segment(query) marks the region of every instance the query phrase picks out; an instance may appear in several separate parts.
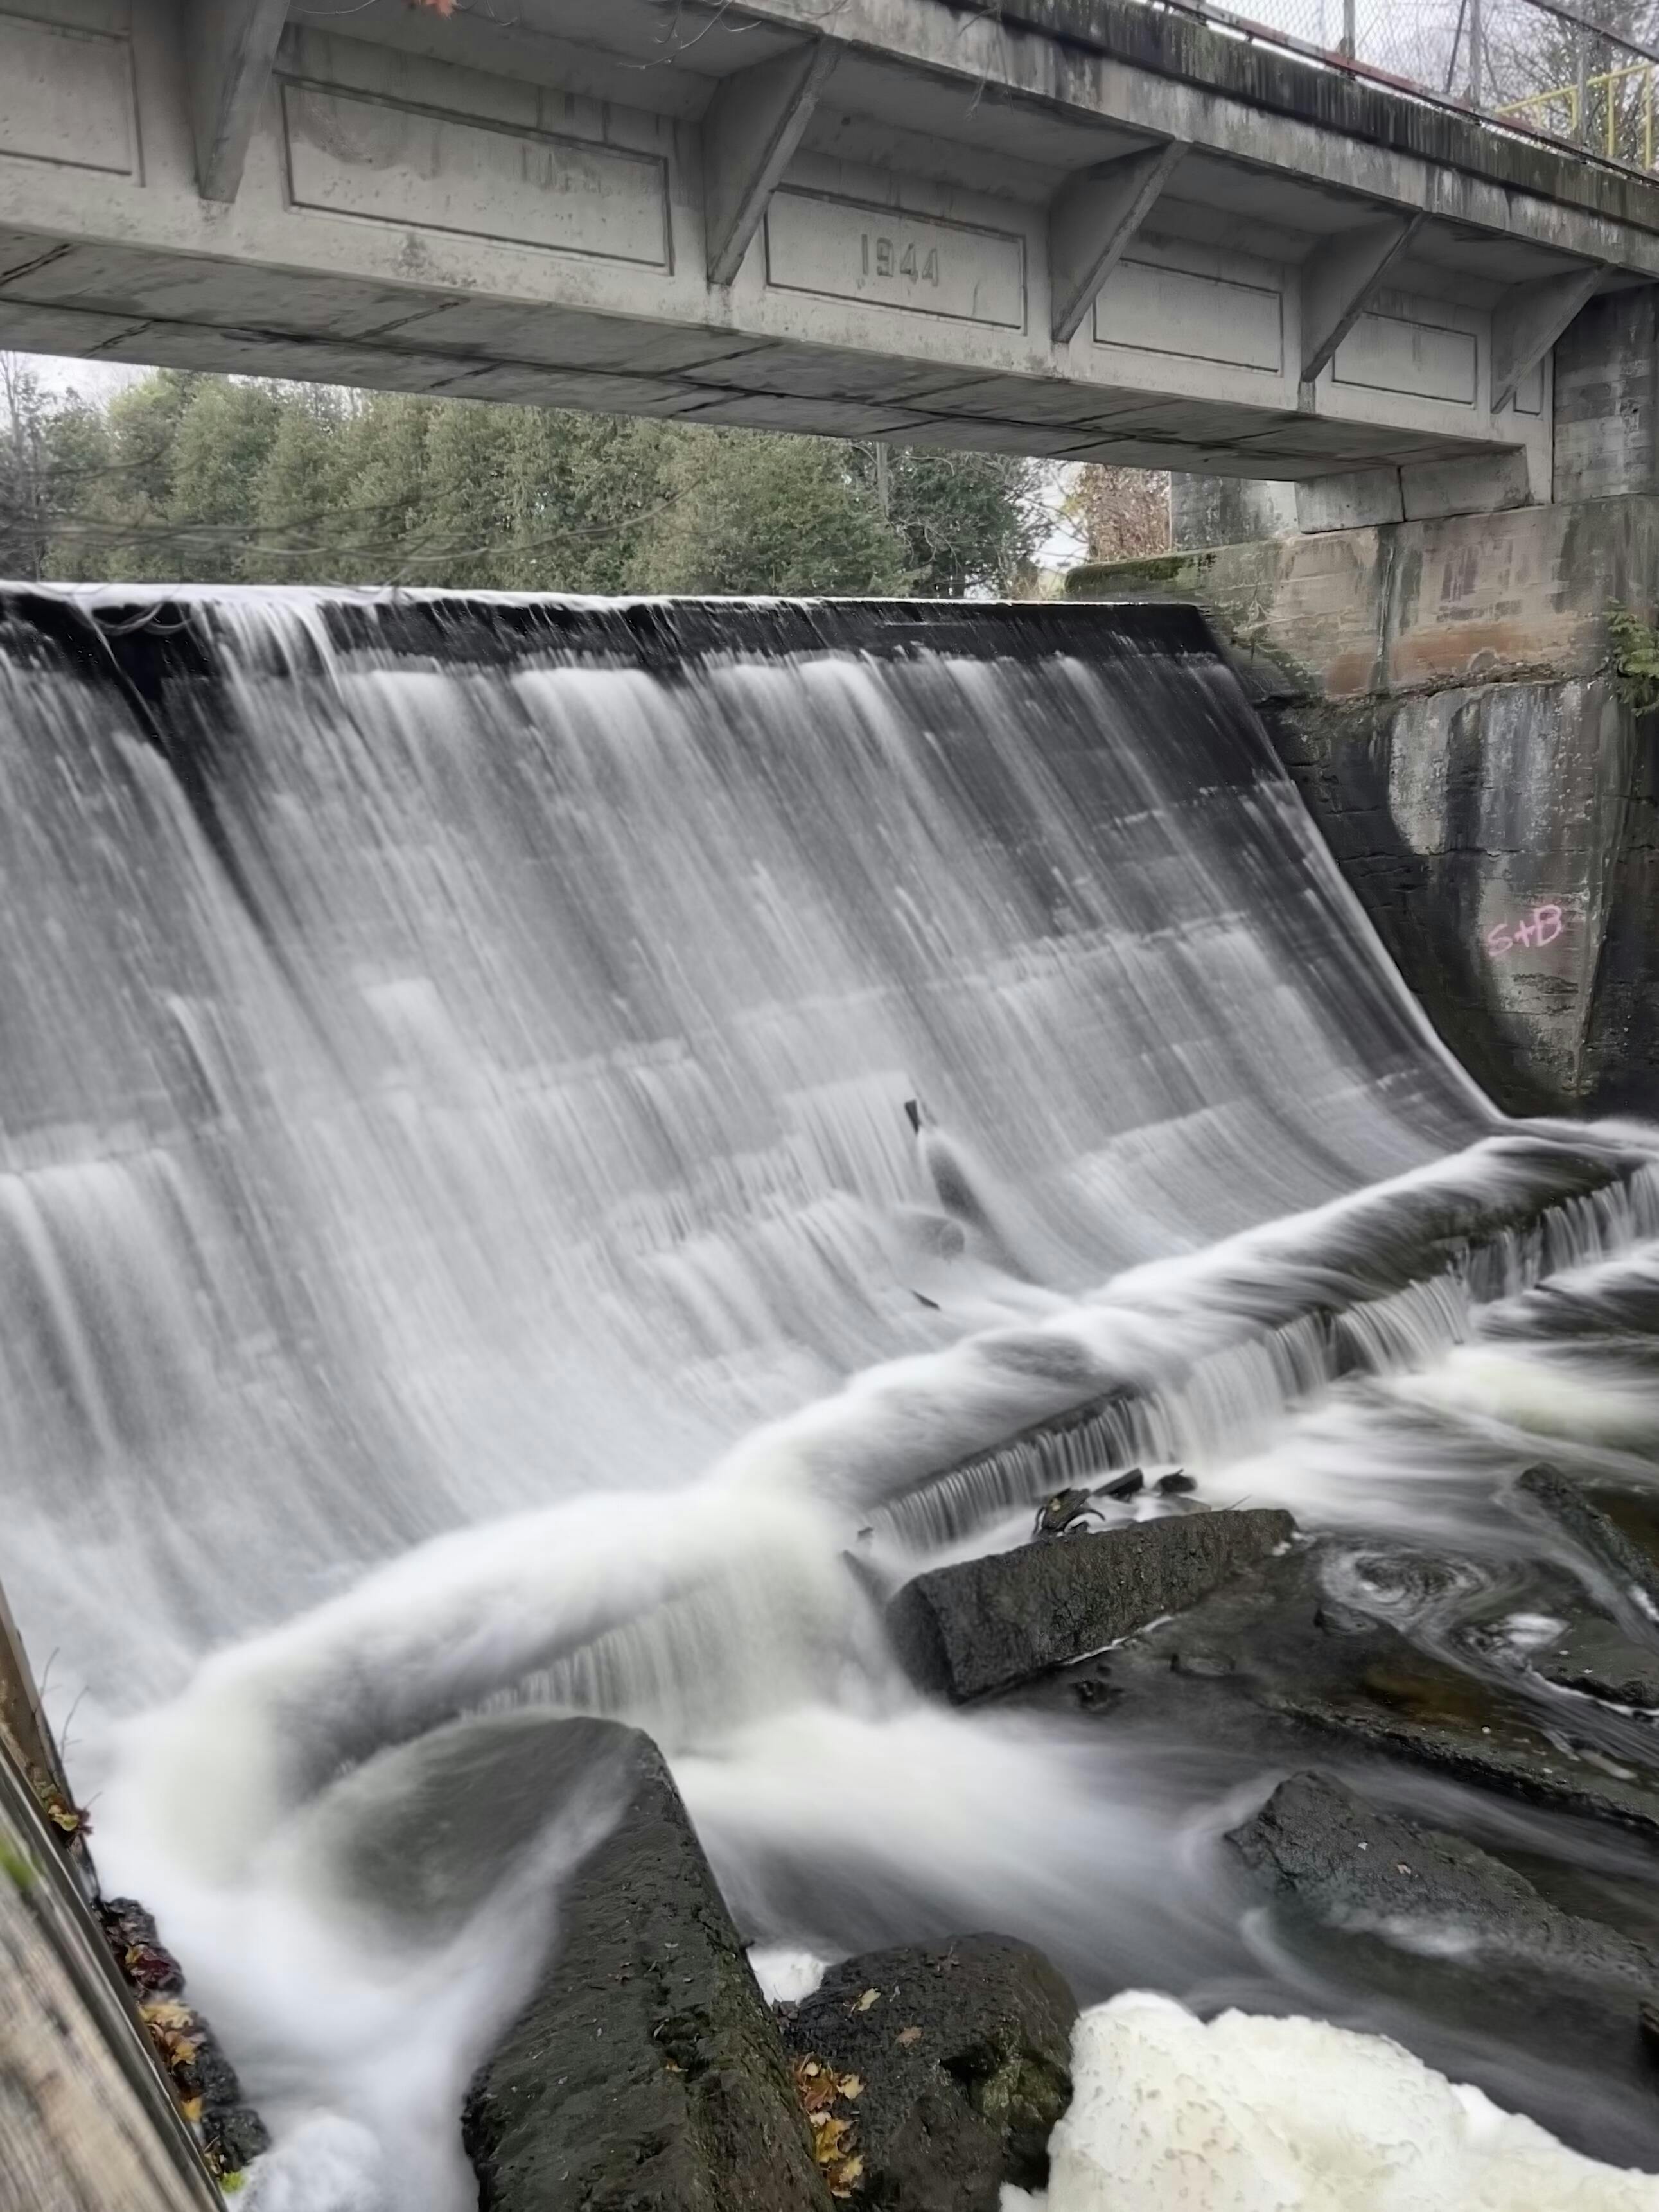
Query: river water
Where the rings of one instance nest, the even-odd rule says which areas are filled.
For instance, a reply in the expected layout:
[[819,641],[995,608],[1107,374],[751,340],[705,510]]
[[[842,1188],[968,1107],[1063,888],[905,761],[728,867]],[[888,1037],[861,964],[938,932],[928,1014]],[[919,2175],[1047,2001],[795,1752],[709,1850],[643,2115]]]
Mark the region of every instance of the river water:
[[[1208,1503],[1287,1503],[1305,1524],[1451,1546],[1496,1576],[1519,1540],[1495,1499],[1537,1432],[1636,1480],[1656,1449],[1650,1369],[1631,1347],[1650,1323],[1659,1197],[1648,1131],[1504,1122],[1441,1049],[1389,967],[1196,618],[1180,610],[575,602],[113,591],[0,599],[0,866],[12,955],[0,968],[1,1576],[93,1808],[105,1878],[151,1903],[281,2139],[259,2201],[284,2212],[449,2212],[470,2201],[453,2121],[466,2075],[522,1990],[583,1815],[526,1805],[512,1743],[525,1705],[620,1715],[663,1741],[741,1921],[760,1942],[836,1955],[880,1941],[991,1924],[1045,1943],[1089,1996],[1128,1984],[1285,2007],[1287,1983],[1210,1879],[1212,1843],[1260,1759],[1027,1715],[958,1716],[919,1703],[888,1659],[871,1588],[1025,1532],[1034,1502],[1079,1467],[1184,1464]],[[370,1831],[416,1869],[465,1789],[478,1839],[445,1893],[367,1893],[360,1842]],[[1486,2085],[1552,2121],[1596,2095],[1565,2057],[1549,2080],[1471,2052]],[[1613,2098],[1607,2140],[1634,2160],[1659,2138]],[[1067,1445],[1010,1438],[1091,1404]]]

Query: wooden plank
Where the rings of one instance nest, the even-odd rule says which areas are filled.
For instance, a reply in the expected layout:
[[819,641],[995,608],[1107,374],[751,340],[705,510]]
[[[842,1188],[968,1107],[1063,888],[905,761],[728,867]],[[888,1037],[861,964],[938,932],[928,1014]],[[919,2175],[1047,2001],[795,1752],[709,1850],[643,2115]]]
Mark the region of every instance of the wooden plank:
[[70,1801],[68,1784],[40,1698],[16,1625],[0,1585],[0,1738],[31,1784],[49,1784]]
[[222,2212],[223,2202],[174,2106],[103,1942],[7,1752],[0,1749],[0,2212]]

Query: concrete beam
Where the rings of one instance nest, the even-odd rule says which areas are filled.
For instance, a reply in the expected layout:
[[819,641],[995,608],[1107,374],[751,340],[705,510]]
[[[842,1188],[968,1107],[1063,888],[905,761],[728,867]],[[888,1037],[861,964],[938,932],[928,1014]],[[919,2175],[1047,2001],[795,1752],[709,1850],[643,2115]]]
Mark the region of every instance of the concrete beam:
[[1425,218],[1420,214],[1389,214],[1332,236],[1309,257],[1301,270],[1301,381],[1310,385],[1327,365]]
[[1493,414],[1509,403],[1523,378],[1554,345],[1596,290],[1605,271],[1597,264],[1552,278],[1513,287],[1500,297],[1492,312],[1491,405]]
[[732,283],[771,197],[799,143],[838,51],[832,41],[819,38],[799,49],[732,76],[720,83],[704,118],[702,144],[708,275],[710,283],[724,286]]
[[203,199],[228,203],[236,198],[259,106],[270,80],[276,50],[288,14],[288,0],[190,0],[182,13],[198,191]]
[[1056,343],[1066,343],[1074,337],[1114,268],[1156,202],[1187,147],[1177,140],[1105,163],[1067,180],[1050,206],[1048,226],[1052,337]]

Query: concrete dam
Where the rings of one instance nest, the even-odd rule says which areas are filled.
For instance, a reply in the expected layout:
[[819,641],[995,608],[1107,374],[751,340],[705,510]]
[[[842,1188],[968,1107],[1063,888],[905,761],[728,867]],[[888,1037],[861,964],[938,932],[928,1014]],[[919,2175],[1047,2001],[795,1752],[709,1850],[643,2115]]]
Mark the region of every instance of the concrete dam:
[[74,356],[1174,471],[1170,554],[1074,570],[1063,601],[601,599],[394,589],[0,584],[0,2212],[1142,2212],[1328,2201],[1346,2212],[1658,2212],[1659,1177],[1650,637],[1659,574],[1655,69],[1641,25],[1529,0],[1404,12],[1271,0],[1276,21],[1143,0],[363,3],[336,14],[263,0],[16,0],[0,10],[0,345]]
[[[1659,1187],[1644,1124],[1506,1121],[1454,1061],[1402,987],[1201,619],[1182,608],[617,602],[111,591],[9,594],[3,605],[3,868],[27,958],[5,969],[7,1583],[25,1647],[51,1654],[105,1895],[142,1899],[272,2139],[252,2178],[276,2204],[429,2212],[521,2196],[548,2157],[615,2159],[628,2114],[561,2099],[532,2128],[488,2069],[545,1946],[584,1940],[566,1869],[599,1819],[544,1731],[627,1724],[659,1744],[753,1960],[859,1958],[979,1927],[1044,1953],[1085,2006],[1139,1988],[1266,2014],[1297,2009],[1301,1952],[1263,1950],[1199,1837],[1218,1801],[1296,1757],[1299,1730],[1409,1759],[1437,1729],[1493,1844],[1640,1889],[1644,1722],[1584,1698],[1563,1782],[1552,1698],[1512,1619],[1568,1628],[1579,1538],[1514,1489],[1539,1403],[1631,1403]],[[1255,1539],[1297,1534],[1264,1567],[1243,1661],[1135,1654],[982,1706],[919,1688],[883,1607],[991,1564]],[[1636,2046],[1515,2039],[1475,2002],[1376,1978],[1362,1954],[1334,1961],[1344,2013],[1545,2124],[1555,2158],[1651,2165],[1659,2138]],[[1643,1494],[1630,1415],[1548,1437],[1585,1498]],[[1419,1668],[1504,1723],[1407,1718],[1371,1687]],[[1022,1547],[1034,1510],[1079,1477],[1103,1492],[1094,1530]],[[1604,1586],[1637,1664],[1647,1632],[1616,1574]]]

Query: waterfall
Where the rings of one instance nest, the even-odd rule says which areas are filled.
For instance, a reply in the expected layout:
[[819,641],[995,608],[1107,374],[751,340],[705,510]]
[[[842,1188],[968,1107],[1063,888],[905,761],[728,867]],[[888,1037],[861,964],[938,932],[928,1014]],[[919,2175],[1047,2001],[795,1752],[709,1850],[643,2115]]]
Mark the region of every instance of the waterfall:
[[[848,1547],[897,1561],[997,1541],[1070,1467],[1138,1455],[1245,1466],[1342,1377],[1431,1369],[1558,1271],[1617,1258],[1659,1230],[1646,1133],[1504,1123],[1439,1046],[1385,960],[1196,614],[1174,608],[550,602],[507,598],[110,590],[0,597],[0,864],[11,951],[0,970],[0,1407],[4,1581],[81,1773],[107,1790],[100,1848],[166,1916],[266,2105],[312,2148],[292,2203],[428,2212],[465,2196],[444,2125],[484,2024],[508,2001],[532,1889],[522,1864],[491,1866],[465,1929],[418,1957],[353,1911],[342,1841],[368,1802],[420,1799],[453,1717],[542,1702],[639,1719],[664,1740],[734,1894],[781,1939],[846,1932],[759,1869],[811,1835],[820,1858],[884,1826],[883,1876],[902,1892],[929,1865],[934,1910],[1051,1930],[1107,1843],[1133,1859],[1162,1798],[1107,1805],[1076,1747],[919,1708],[893,1678]],[[800,1770],[808,1735],[839,1763],[840,1797]]]

